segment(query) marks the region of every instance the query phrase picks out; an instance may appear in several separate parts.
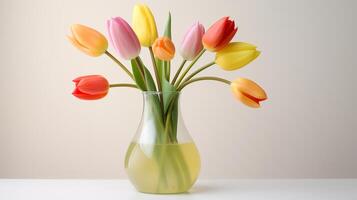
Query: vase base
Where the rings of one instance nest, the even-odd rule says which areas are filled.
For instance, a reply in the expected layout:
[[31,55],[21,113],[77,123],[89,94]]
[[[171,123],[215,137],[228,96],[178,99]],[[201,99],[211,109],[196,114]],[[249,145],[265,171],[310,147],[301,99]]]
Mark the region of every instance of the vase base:
[[138,191],[143,193],[158,194],[175,194],[187,192],[195,182],[198,176],[200,167],[200,161],[197,149],[194,143],[190,142],[191,143],[171,144],[152,144],[132,143],[129,147],[125,164],[126,171],[130,180]]
[[170,195],[181,194],[185,194],[189,193],[188,191],[184,191],[170,192],[157,192],[147,191],[143,191],[137,190],[138,192],[146,194],[150,194],[163,195]]

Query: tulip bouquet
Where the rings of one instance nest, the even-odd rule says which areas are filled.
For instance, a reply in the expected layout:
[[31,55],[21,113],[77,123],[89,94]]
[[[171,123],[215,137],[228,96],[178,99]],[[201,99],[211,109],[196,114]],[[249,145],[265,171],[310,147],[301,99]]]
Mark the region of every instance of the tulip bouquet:
[[[260,107],[260,102],[267,99],[266,93],[257,83],[245,78],[238,78],[232,82],[221,77],[211,76],[196,76],[201,72],[210,67],[216,65],[225,70],[230,71],[239,69],[251,62],[261,54],[254,45],[243,42],[230,42],[238,30],[234,21],[227,17],[221,18],[205,31],[204,26],[198,22],[194,23],[187,31],[182,40],[180,51],[182,62],[177,68],[171,67],[171,61],[174,57],[176,52],[171,36],[171,14],[169,13],[163,36],[159,37],[154,17],[147,5],[139,4],[134,7],[131,27],[122,17],[111,18],[107,22],[107,29],[109,41],[119,57],[130,62],[131,68],[129,68],[109,52],[107,39],[99,32],[89,27],[78,24],[72,25],[71,34],[68,38],[72,44],[85,53],[95,57],[104,54],[114,61],[131,79],[133,83],[115,83],[111,84],[101,75],[91,75],[79,77],[74,80],[76,87],[72,94],[80,99],[93,100],[105,97],[111,88],[120,87],[129,87],[153,93],[149,100],[158,135],[155,140],[161,144],[173,144],[178,143],[177,135],[178,93],[192,83],[205,80],[216,81],[229,85],[234,96],[244,104],[250,107],[256,108]],[[193,70],[196,63],[207,51],[215,54],[215,60]],[[139,56],[142,47],[147,47],[152,61],[149,68]],[[180,165],[178,169],[186,169]]]

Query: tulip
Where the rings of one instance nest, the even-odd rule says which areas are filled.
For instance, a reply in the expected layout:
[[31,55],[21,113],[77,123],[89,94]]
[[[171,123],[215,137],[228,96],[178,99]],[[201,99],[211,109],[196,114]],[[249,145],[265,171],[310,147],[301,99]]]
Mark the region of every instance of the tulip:
[[116,51],[123,59],[130,60],[138,56],[140,52],[141,48],[139,41],[136,35],[132,29],[127,22],[123,19],[119,17],[116,17],[111,19],[107,21],[107,27],[109,35],[110,40]]
[[256,51],[256,46],[247,43],[241,42],[233,42],[228,45],[223,49],[217,52],[216,54],[215,63],[223,69],[229,71],[238,69],[246,65],[252,61],[257,57],[260,55],[260,51]]
[[104,53],[107,49],[108,47],[108,43],[106,39],[102,34],[95,30],[89,27],[83,25],[77,24],[75,24],[71,26],[71,30],[72,36],[67,36],[69,40],[70,40],[72,44],[85,53],[89,55],[94,57],[99,56]]
[[202,39],[203,44],[206,49],[214,52],[218,51],[226,46],[232,39],[236,33],[238,29],[239,28],[235,27],[235,23],[234,21],[229,19],[229,17],[223,17],[212,25],[207,31],[204,35]]
[[107,95],[109,88],[109,84],[107,80],[103,76],[97,75],[88,75],[86,76],[82,76],[77,78],[72,81],[75,82],[76,87],[72,94],[76,97],[80,99],[87,100],[94,100],[102,98]]
[[260,101],[263,101],[267,99],[267,96],[264,90],[256,83],[248,79],[243,78],[239,78],[232,82],[231,83],[231,89],[235,97],[239,100],[244,104],[250,107],[255,108],[259,108],[260,106]]
[[167,37],[162,37],[157,39],[156,39],[153,45],[153,51],[155,56],[161,60],[167,61],[171,60],[174,56],[175,52],[175,47],[171,40]]
[[157,31],[155,20],[153,15],[148,6],[147,6],[143,4],[138,4],[134,6],[133,13],[133,17],[132,22],[133,28],[142,46],[148,47],[152,46],[152,45],[158,36]]
[[186,60],[192,61],[201,51],[203,48],[202,42],[202,38],[205,32],[203,25],[197,22],[193,25],[190,28],[186,33],[183,40],[181,44],[181,56]]

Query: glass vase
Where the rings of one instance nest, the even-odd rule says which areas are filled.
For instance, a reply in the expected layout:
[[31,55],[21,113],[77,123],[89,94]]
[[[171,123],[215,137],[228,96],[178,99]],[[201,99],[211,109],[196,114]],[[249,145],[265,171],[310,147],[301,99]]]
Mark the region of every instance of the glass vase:
[[127,151],[125,161],[125,168],[130,180],[138,191],[146,193],[166,194],[187,192],[195,182],[199,174],[200,168],[200,158],[198,150],[186,128],[181,115],[179,104],[180,92],[168,92],[164,93],[158,92],[143,92],[143,109],[141,121],[134,137]]

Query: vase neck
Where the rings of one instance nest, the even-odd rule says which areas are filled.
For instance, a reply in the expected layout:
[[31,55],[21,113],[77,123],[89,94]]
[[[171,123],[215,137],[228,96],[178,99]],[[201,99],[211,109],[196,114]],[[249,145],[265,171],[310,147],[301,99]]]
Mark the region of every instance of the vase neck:
[[165,115],[175,107],[179,107],[180,92],[155,92],[147,91],[142,93],[143,95],[143,112],[150,112],[151,115],[153,110],[156,112],[161,112],[162,117],[165,122],[166,116]]
[[138,129],[137,138],[140,142],[144,143],[159,143],[163,144],[172,143],[178,143],[182,139],[191,139],[183,122],[180,110],[179,104],[180,93],[178,92],[161,93],[155,92],[143,92],[143,110],[142,117],[140,125]]

